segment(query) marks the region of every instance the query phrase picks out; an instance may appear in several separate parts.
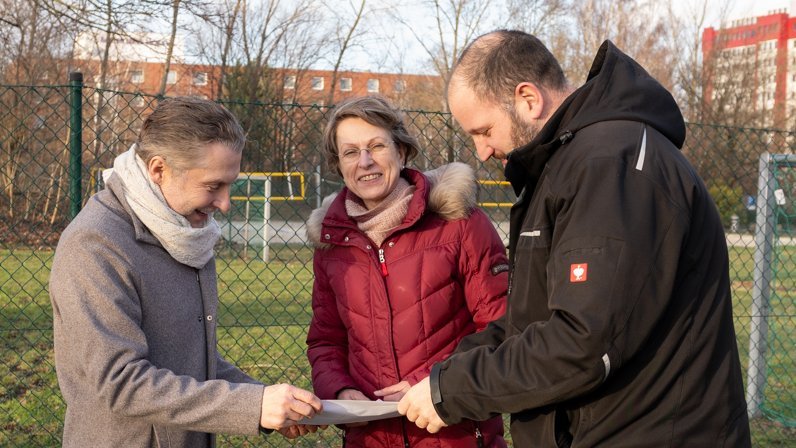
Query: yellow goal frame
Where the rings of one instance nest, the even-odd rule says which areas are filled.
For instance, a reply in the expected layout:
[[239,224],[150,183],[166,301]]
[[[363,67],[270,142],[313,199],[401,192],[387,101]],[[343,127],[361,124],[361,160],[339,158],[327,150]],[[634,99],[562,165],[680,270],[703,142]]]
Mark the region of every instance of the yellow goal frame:
[[[491,180],[479,179],[478,181],[479,185],[502,186],[510,186],[510,182],[506,181]],[[479,202],[478,205],[482,207],[510,207],[515,204],[512,202]]]

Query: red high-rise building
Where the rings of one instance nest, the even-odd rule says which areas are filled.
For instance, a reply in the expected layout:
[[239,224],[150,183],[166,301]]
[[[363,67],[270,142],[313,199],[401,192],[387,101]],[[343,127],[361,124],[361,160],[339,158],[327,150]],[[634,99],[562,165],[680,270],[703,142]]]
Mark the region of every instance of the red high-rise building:
[[762,16],[732,21],[728,26],[706,28],[702,34],[702,47],[706,78],[705,97],[708,102],[716,102],[721,95],[733,95],[734,100],[723,101],[723,108],[747,107],[758,113],[757,123],[744,123],[751,126],[786,128],[793,125],[792,121],[796,115],[796,17],[790,17],[785,10],[778,10]]

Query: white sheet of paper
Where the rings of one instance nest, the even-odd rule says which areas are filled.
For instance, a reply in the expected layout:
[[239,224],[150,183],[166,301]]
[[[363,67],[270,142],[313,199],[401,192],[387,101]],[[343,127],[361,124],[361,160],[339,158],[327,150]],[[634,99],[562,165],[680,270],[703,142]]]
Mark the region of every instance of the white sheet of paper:
[[315,425],[344,424],[377,420],[396,417],[400,416],[397,410],[397,406],[398,402],[394,402],[359,400],[322,400],[323,409],[322,412],[309,419],[301,419],[298,424]]

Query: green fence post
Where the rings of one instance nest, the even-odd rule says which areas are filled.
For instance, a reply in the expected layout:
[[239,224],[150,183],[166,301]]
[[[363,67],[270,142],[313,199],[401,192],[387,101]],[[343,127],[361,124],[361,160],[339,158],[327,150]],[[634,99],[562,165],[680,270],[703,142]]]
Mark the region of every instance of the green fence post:
[[82,73],[78,72],[70,72],[69,77],[71,95],[70,104],[70,139],[69,144],[70,148],[69,173],[70,220],[74,218],[80,211],[82,204],[82,99],[83,77]]

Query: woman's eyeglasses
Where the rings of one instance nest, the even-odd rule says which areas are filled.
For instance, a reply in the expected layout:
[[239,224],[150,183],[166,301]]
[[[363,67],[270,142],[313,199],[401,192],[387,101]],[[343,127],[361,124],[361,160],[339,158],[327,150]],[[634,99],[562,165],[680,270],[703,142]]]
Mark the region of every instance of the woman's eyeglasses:
[[371,157],[374,157],[385,152],[389,147],[387,143],[378,142],[374,142],[366,148],[349,148],[343,149],[339,156],[340,159],[345,162],[354,162],[358,160],[362,151],[367,151]]

